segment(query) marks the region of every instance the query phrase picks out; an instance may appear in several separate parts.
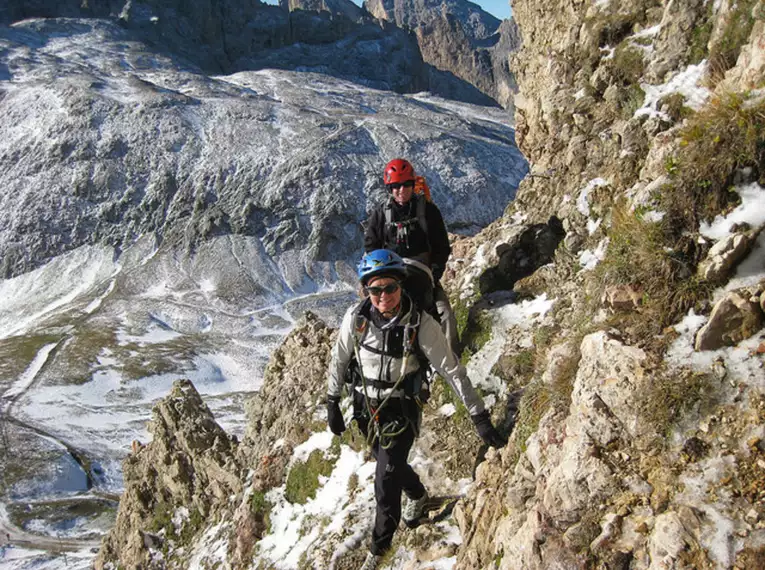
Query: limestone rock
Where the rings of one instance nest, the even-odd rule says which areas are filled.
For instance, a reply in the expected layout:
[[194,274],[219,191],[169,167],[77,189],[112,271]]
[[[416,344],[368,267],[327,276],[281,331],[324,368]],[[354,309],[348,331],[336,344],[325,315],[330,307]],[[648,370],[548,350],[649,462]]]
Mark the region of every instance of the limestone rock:
[[715,305],[710,315],[708,323],[698,331],[695,342],[696,351],[713,350],[727,346],[733,346],[742,340],[750,337],[761,329],[765,320],[765,316],[759,304],[751,300],[751,295],[744,291],[734,291],[729,293]]
[[683,551],[691,545],[693,540],[683,526],[678,515],[674,511],[656,516],[654,529],[649,539],[649,546],[652,563],[650,569],[659,569],[673,563]]
[[[153,440],[125,459],[123,465],[125,490],[121,499],[115,526],[105,538],[95,565],[99,570],[119,561],[125,567],[159,568],[164,566],[163,562],[152,559],[149,549],[161,550],[161,545],[170,542],[179,543],[198,532],[202,521],[212,520],[227,504],[229,497],[241,492],[241,465],[236,461],[237,445],[215,421],[210,411],[190,381],[180,380],[174,383],[170,394],[155,406],[149,428]],[[185,521],[181,516],[180,528],[173,522],[181,511],[187,513]]]
[[[272,463],[276,457],[289,457],[290,448],[306,440],[315,427],[309,417],[305,417],[306,410],[311,410],[320,405],[326,397],[327,381],[327,372],[334,333],[326,324],[308,311],[281,345],[272,355],[265,373],[263,385],[259,393],[245,405],[248,421],[244,444],[251,464]],[[283,444],[277,449],[272,448],[273,443],[283,439]]]
[[647,75],[652,83],[661,83],[668,72],[677,68],[687,61],[688,52],[695,28],[702,20],[705,13],[706,5],[703,0],[691,0],[683,2],[672,2],[667,4],[664,11],[659,34],[653,46],[658,52],[658,57],[654,58],[649,65]]
[[[761,19],[754,21],[754,27],[748,43],[742,47],[737,63],[734,67],[727,71],[724,79],[717,88],[721,90],[744,91],[755,88],[760,85],[765,77],[765,22]],[[759,2],[753,9],[763,11],[763,2]]]
[[726,236],[709,249],[707,257],[699,266],[697,272],[700,277],[712,282],[723,282],[728,278],[732,269],[747,256],[759,232],[747,232],[743,233],[736,233]]

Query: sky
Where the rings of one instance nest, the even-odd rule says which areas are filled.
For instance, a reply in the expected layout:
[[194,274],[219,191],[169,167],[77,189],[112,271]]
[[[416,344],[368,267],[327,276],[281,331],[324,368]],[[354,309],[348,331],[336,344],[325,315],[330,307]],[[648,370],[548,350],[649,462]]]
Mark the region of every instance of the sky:
[[[510,0],[476,0],[472,3],[479,5],[482,9],[500,19],[505,19],[511,16]],[[278,4],[278,0],[262,0],[269,4]],[[363,0],[351,0],[360,6],[363,2]]]
[[500,19],[506,19],[511,17],[511,13],[510,0],[476,0],[474,3],[479,5],[482,9]]

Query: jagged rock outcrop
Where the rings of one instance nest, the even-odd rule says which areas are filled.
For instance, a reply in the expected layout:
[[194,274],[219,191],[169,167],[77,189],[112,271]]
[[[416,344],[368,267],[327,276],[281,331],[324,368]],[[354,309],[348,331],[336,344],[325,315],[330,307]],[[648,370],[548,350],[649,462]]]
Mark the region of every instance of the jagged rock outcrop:
[[175,383],[169,395],[155,406],[149,428],[153,440],[145,445],[134,441],[133,452],[122,462],[125,486],[115,526],[104,540],[96,565],[98,569],[111,567],[148,568],[165,567],[160,552],[188,540],[204,525],[215,519],[227,505],[229,497],[242,491],[242,467],[237,461],[237,442],[229,437],[215,421],[210,411],[190,381],[182,380]]
[[508,57],[520,46],[520,38],[516,26],[510,21],[502,22],[470,2],[455,0],[437,3],[399,0],[365,0],[364,7],[377,18],[394,22],[399,26],[414,30],[425,61],[440,70],[448,71],[470,83],[506,108],[511,107],[515,89],[515,82],[508,65]]
[[249,401],[246,408],[248,421],[245,439],[246,453],[258,459],[268,455],[273,451],[270,446],[278,439],[284,442],[277,452],[289,457],[291,453],[291,448],[305,440],[316,426],[305,416],[306,412],[320,405],[325,397],[327,373],[331,349],[335,332],[313,314],[308,311],[296,327],[272,355],[265,373],[264,384],[257,397]]
[[291,12],[295,10],[323,11],[330,12],[331,14],[345,17],[353,21],[361,21],[367,14],[364,8],[359,6],[350,0],[280,0],[279,5],[282,9]]

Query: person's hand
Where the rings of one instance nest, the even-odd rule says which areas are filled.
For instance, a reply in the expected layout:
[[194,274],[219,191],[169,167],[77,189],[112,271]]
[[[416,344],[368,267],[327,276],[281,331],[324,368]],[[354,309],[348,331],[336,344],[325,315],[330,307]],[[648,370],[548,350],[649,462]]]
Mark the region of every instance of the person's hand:
[[338,436],[342,435],[346,428],[342,413],[340,409],[339,402],[340,398],[337,396],[328,396],[327,403],[328,421],[328,425],[332,433]]
[[486,410],[471,417],[481,439],[488,445],[496,448],[500,448],[507,444],[507,440],[495,429],[491,422],[489,412]]

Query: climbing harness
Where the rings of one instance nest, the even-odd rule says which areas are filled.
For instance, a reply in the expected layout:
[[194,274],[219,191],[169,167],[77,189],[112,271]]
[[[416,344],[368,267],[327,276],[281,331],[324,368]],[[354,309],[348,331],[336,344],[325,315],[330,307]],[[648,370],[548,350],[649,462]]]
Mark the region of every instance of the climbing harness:
[[[416,311],[411,314],[418,316],[415,321],[404,324],[403,343],[403,352],[401,360],[401,367],[397,380],[392,385],[382,380],[383,368],[380,369],[380,378],[376,381],[369,381],[363,371],[360,349],[368,329],[369,322],[366,316],[362,314],[363,304],[355,315],[354,330],[354,353],[362,386],[365,407],[370,423],[367,429],[367,444],[372,448],[377,438],[382,449],[389,449],[395,445],[397,437],[402,434],[411,426],[417,435],[419,426],[402,407],[401,413],[392,420],[381,423],[381,412],[391,403],[391,399],[406,380],[412,380],[414,385],[405,390],[402,398],[398,398],[402,405],[406,399],[410,399],[421,409],[424,403],[419,396],[422,389],[422,371],[419,370],[412,374],[406,375],[409,358],[415,350],[420,322],[420,313]],[[374,389],[391,389],[381,402],[369,397],[370,382]],[[380,357],[385,358],[385,339]]]

